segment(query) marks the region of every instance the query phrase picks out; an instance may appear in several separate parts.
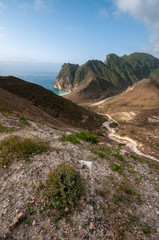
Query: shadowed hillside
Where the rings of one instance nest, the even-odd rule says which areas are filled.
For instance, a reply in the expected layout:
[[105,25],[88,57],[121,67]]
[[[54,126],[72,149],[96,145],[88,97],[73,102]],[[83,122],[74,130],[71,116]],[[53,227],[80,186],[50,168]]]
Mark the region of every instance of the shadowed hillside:
[[130,87],[124,92],[120,95],[103,103],[96,107],[96,111],[98,111],[104,113],[111,113],[111,114],[119,112],[139,111],[157,109],[159,108],[159,83],[151,80],[149,79],[145,79],[143,80],[138,82],[134,84],[134,85]]
[[[30,83],[14,77],[10,76],[8,77],[0,77],[0,88],[4,89],[13,94],[19,96],[17,97],[23,98],[20,100],[24,99],[31,102],[34,106],[39,107],[48,114],[52,117],[57,119],[58,120],[59,120],[65,124],[78,127],[82,127],[90,129],[96,128],[96,127],[100,126],[103,121],[102,117],[96,114],[76,105],[69,101],[59,96],[48,90],[47,90],[40,86],[35,84]],[[24,106],[24,111],[25,109],[25,104]]]

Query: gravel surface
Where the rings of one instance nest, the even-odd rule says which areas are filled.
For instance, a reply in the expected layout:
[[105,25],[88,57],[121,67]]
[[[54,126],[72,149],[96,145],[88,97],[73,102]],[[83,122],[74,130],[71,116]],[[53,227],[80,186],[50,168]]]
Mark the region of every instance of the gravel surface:
[[[0,167],[0,239],[17,240],[21,240],[26,239],[31,240],[36,239],[40,240],[83,239],[107,239],[118,240],[122,239],[133,240],[159,240],[159,166],[154,163],[150,160],[139,156],[133,153],[127,146],[120,144],[108,139],[107,130],[101,129],[102,135],[99,144],[95,145],[81,141],[81,143],[74,145],[69,142],[61,142],[60,137],[64,134],[68,135],[69,133],[30,121],[24,128],[20,119],[0,114],[0,120],[3,126],[14,127],[14,131],[0,133],[0,142],[8,135],[16,135],[33,139],[40,139],[50,145],[49,150],[45,153],[30,156],[29,161],[19,160],[13,160],[9,167]],[[45,196],[45,187],[47,174],[55,167],[62,162],[66,162],[74,166],[81,174],[85,182],[86,188],[85,194],[77,207],[71,214],[55,223],[56,210],[50,207],[48,200]],[[89,167],[81,161],[87,161],[92,162],[91,173]]]

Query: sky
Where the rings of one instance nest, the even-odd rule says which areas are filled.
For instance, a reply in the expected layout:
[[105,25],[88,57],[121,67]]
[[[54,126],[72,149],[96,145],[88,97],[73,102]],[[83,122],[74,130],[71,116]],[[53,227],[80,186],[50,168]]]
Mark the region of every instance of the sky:
[[67,62],[82,64],[90,59],[97,59],[104,61],[107,54],[114,53],[120,56],[126,54],[130,54],[134,52],[147,52],[159,58],[159,0],[70,0],[0,0],[0,61],[15,62],[35,62],[52,63],[56,64],[57,69],[62,63]]

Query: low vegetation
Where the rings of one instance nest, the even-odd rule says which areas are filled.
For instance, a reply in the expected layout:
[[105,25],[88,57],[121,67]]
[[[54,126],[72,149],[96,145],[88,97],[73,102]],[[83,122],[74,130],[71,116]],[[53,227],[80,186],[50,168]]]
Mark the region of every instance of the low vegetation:
[[80,131],[82,132],[77,132],[77,133],[66,136],[67,135],[63,135],[61,138],[62,141],[69,141],[74,144],[80,143],[80,141],[78,140],[83,140],[87,142],[94,143],[92,144],[97,144],[99,140],[100,139],[96,136],[92,134],[88,134],[88,132],[86,131]]
[[11,132],[15,129],[11,127],[7,127],[3,126],[1,122],[0,123],[0,133],[6,133]]
[[26,126],[28,122],[28,113],[25,111],[24,111],[21,117],[22,122],[22,126]]
[[7,107],[6,107],[2,105],[0,105],[0,113],[4,114],[5,115],[10,115],[12,112],[12,110]]
[[71,165],[64,163],[58,165],[53,171],[49,172],[49,173],[47,177],[47,190],[48,188],[47,194],[50,199],[52,203],[54,208],[58,210],[58,218],[64,217],[65,216],[73,210],[77,204],[78,204],[79,200],[84,193],[84,183],[81,177],[79,172],[74,169]]
[[41,140],[35,140],[37,141],[27,138],[23,138],[16,136],[12,135],[8,137],[7,137],[0,142],[0,164],[2,167],[7,166],[15,159],[21,159],[28,160],[30,155],[34,153],[35,154],[39,154],[48,150],[48,146],[46,143],[39,141]]

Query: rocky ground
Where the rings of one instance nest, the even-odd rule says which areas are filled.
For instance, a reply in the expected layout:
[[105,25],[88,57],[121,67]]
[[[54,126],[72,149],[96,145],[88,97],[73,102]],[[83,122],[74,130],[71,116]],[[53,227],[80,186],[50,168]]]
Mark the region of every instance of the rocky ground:
[[[69,142],[60,140],[62,135],[71,133],[55,129],[44,124],[28,121],[24,127],[20,118],[4,112],[0,114],[0,121],[2,126],[7,128],[6,132],[3,127],[0,133],[0,141],[11,135],[15,135],[36,140],[38,138],[49,145],[48,151],[39,155],[34,154],[30,155],[29,160],[18,159],[18,161],[13,159],[9,166],[1,166],[0,171],[0,239],[17,240],[21,240],[26,239],[31,240],[35,239],[42,240],[80,239],[84,240],[88,239],[117,240],[123,239],[130,240],[159,240],[159,164],[150,160],[139,156],[132,152],[124,144],[120,144],[108,138],[108,133],[107,129],[99,129],[96,133],[101,137],[97,145],[82,141],[75,145]],[[63,162],[67,162],[76,168],[81,174],[85,182],[86,188],[85,194],[76,209],[67,217],[55,222],[56,210],[50,206],[45,194],[46,176],[55,166]],[[81,164],[81,160],[93,162],[92,169],[89,169],[85,164]]]
[[[153,156],[159,159],[159,110],[158,109],[154,110],[149,110],[138,112],[133,112],[127,113],[127,117],[126,119],[126,114],[120,113],[110,115],[117,120],[119,124],[118,130],[118,134],[122,136],[127,136],[135,140],[138,144],[141,151],[148,154]],[[119,117],[120,114],[120,119]]]

